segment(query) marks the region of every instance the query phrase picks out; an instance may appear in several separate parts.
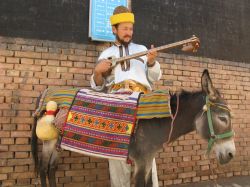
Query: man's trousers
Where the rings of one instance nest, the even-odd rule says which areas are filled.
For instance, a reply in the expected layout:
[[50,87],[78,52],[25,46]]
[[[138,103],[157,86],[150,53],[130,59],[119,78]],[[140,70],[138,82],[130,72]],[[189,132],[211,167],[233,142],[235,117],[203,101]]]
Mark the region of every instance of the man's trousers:
[[[131,165],[126,163],[126,161],[114,160],[109,159],[109,165],[110,175],[111,187],[130,187],[131,183]],[[153,187],[158,187],[158,179],[156,165],[155,159],[153,159],[152,168],[152,177]]]

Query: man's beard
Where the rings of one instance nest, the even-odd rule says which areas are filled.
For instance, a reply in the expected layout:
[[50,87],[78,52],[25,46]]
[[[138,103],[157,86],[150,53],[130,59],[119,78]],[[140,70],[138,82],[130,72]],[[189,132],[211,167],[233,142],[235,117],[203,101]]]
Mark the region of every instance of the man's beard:
[[121,44],[125,46],[128,46],[129,42],[130,44],[132,40],[132,38],[127,42],[121,39],[120,39],[118,35],[116,35],[116,40]]

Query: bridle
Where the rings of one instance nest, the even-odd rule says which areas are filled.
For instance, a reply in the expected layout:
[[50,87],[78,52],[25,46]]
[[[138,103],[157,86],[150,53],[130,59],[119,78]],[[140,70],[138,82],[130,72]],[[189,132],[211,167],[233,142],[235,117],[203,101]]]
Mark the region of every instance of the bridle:
[[206,100],[207,116],[209,128],[210,136],[208,142],[207,154],[209,154],[211,150],[214,143],[218,140],[232,137],[233,135],[234,137],[234,131],[232,130],[229,131],[221,134],[215,134],[212,120],[211,107],[211,106],[215,106],[216,107],[230,112],[230,111],[229,107],[225,104],[219,103],[215,103],[210,101],[208,96],[206,96]]
[[[209,128],[210,136],[208,141],[207,154],[209,154],[211,150],[214,143],[218,140],[232,137],[235,134],[233,130],[231,130],[227,132],[220,134],[215,134],[212,120],[211,107],[211,105],[216,107],[227,111],[230,112],[230,111],[229,107],[225,104],[221,103],[215,103],[209,100],[209,96],[206,96],[205,101],[206,99],[206,105],[205,103],[206,109],[208,122]],[[178,112],[179,101],[179,97],[177,94],[177,109],[175,114],[173,118],[172,116],[171,129],[169,135],[168,140],[166,144],[167,144],[170,142],[172,134],[173,126],[174,122]],[[203,112],[201,116],[205,113]]]

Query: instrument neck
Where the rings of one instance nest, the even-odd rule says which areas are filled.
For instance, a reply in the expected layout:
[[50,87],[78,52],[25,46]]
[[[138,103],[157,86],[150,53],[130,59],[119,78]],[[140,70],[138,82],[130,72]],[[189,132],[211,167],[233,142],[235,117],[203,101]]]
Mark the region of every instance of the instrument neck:
[[174,43],[161,46],[151,49],[149,49],[149,50],[137,53],[127,56],[126,56],[119,58],[115,59],[116,63],[117,63],[128,60],[137,58],[145,55],[148,54],[149,51],[153,50],[159,52],[157,51],[162,51],[166,49],[170,49],[176,47],[181,46],[189,42],[191,42],[191,39],[186,39],[188,40],[185,40],[177,42]]

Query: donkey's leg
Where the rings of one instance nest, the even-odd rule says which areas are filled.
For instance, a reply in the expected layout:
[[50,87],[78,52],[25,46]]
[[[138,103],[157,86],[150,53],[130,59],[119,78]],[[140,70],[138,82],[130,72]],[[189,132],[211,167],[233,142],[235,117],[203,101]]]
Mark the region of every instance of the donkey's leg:
[[145,187],[153,187],[152,174],[152,169],[149,169],[151,170],[147,173],[149,174],[145,176],[145,180],[146,182]]
[[133,160],[135,161],[135,170],[134,175],[135,183],[135,187],[145,187],[145,165],[143,161],[139,160],[135,160],[137,159]]
[[[153,187],[152,174],[152,167],[153,159],[151,158],[142,158],[138,160],[135,160],[135,187]],[[158,187],[158,183],[154,185],[154,187],[156,186]]]
[[55,148],[51,156],[49,164],[49,168],[48,175],[50,187],[56,187],[56,179],[55,174],[57,167],[57,163],[58,153],[56,149]]
[[40,175],[41,183],[42,187],[47,187],[46,180],[46,178],[48,171],[49,164],[51,156],[55,148],[55,147],[57,140],[55,139],[56,140],[44,141],[43,140],[42,156],[41,155],[40,166]]
[[145,177],[146,183],[146,187],[159,187],[157,172],[155,157],[152,162],[152,166],[153,167],[149,168],[150,167],[146,168],[146,179]]
[[40,178],[41,184],[42,187],[47,187],[46,181],[46,177],[47,171],[46,173],[47,170],[45,166],[44,165],[43,159],[41,159],[39,163]]

